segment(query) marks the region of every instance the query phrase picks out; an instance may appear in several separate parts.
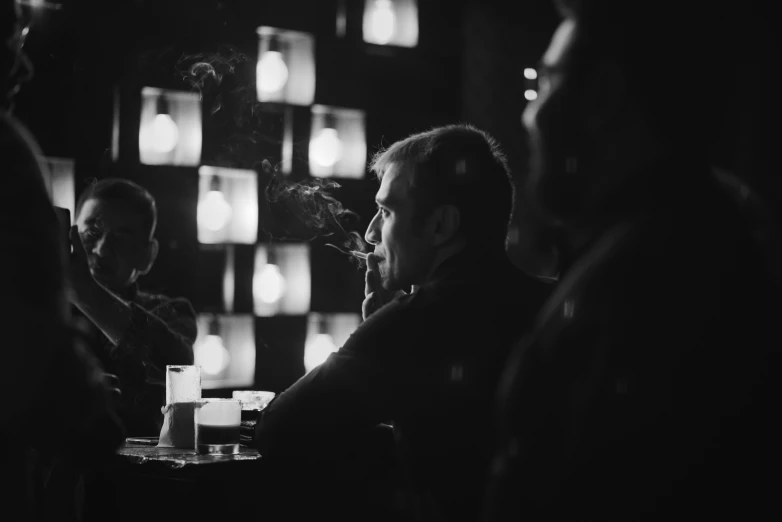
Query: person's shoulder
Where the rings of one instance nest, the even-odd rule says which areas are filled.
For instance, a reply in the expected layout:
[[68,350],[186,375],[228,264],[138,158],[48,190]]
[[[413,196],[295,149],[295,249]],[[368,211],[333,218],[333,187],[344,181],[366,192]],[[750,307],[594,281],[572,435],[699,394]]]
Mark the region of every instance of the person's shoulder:
[[384,346],[401,337],[409,337],[419,329],[424,315],[420,313],[421,290],[414,293],[398,297],[376,311],[359,325],[345,344],[347,351],[363,352],[380,350]]
[[422,288],[413,293],[397,297],[379,309],[363,322],[362,325],[369,325],[366,327],[379,328],[383,328],[395,325],[403,324],[411,318],[416,316],[415,310],[425,305],[428,296],[426,288]]
[[3,155],[15,153],[20,156],[25,156],[32,161],[37,162],[36,158],[43,155],[38,144],[32,134],[23,123],[5,111],[0,111],[0,143],[3,143]]
[[14,183],[20,185],[34,186],[36,190],[45,192],[44,179],[46,168],[41,160],[43,154],[37,142],[31,133],[21,122],[5,111],[0,111],[0,149],[4,166],[14,175],[5,177],[4,183]]

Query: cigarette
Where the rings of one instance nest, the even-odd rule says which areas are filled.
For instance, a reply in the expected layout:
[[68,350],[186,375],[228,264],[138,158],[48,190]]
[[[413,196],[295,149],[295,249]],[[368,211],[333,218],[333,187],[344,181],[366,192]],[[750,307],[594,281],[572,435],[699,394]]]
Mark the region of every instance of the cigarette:
[[363,252],[351,250],[350,254],[361,259],[366,260],[369,254]]

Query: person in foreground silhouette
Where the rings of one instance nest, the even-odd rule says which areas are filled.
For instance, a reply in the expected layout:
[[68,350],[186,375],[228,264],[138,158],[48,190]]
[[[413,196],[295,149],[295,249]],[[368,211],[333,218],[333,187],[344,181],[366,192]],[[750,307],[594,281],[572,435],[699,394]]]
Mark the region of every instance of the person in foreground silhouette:
[[0,381],[0,391],[4,399],[4,410],[0,424],[0,440],[6,453],[0,472],[3,478],[0,499],[3,520],[16,521],[39,520],[53,516],[66,520],[68,513],[48,513],[46,503],[38,488],[46,478],[38,475],[55,462],[65,462],[74,469],[87,469],[113,453],[123,440],[123,430],[114,410],[111,390],[98,363],[85,348],[81,332],[73,326],[68,307],[64,244],[65,237],[43,181],[47,171],[40,148],[31,133],[12,114],[13,100],[22,83],[32,77],[32,68],[22,48],[29,28],[23,24],[21,6],[12,0],[0,0],[0,153],[2,157],[4,190],[8,200],[0,207],[0,226],[4,232],[0,271],[6,278],[0,301],[0,330],[3,334],[6,375]]
[[[746,183],[729,173],[711,168],[708,152],[717,109],[707,103],[718,85],[710,53],[720,40],[707,32],[714,28],[709,9],[669,2],[558,1],[563,19],[541,61],[539,97],[527,106],[522,118],[531,140],[532,159],[523,192],[563,240],[559,284],[538,315],[534,332],[517,345],[500,385],[498,447],[483,520],[621,521],[768,518],[776,506],[780,446],[775,409],[780,397],[778,239],[767,210]],[[678,80],[667,91],[662,70]]]

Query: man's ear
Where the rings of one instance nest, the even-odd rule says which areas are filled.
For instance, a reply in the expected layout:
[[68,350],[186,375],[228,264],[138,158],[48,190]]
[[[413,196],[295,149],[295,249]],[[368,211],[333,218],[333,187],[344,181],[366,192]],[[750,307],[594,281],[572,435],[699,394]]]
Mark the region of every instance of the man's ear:
[[142,266],[139,270],[139,275],[146,275],[151,269],[156,259],[159,252],[159,244],[157,240],[153,238],[149,243],[147,247],[145,255],[144,262]]
[[434,222],[434,246],[440,246],[446,243],[455,237],[459,231],[461,219],[459,209],[453,205],[444,205],[435,210],[433,218]]

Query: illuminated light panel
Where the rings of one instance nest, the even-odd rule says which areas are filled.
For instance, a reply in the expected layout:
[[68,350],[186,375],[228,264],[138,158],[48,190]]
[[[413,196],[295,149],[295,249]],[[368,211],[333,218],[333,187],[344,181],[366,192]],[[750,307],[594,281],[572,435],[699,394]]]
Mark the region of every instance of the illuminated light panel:
[[[139,129],[139,159],[143,164],[154,165],[197,166],[201,159],[202,137],[202,118],[199,94],[194,92],[172,91],[149,87],[143,87],[141,94],[141,115]],[[161,113],[161,104],[167,108]]]
[[301,106],[310,106],[314,100],[316,78],[315,73],[314,36],[308,33],[265,26],[257,27],[258,41],[258,61],[256,67],[256,93],[258,101]]
[[[277,315],[303,315],[309,312],[311,296],[311,282],[309,245],[305,243],[278,243],[270,246],[262,243],[256,247],[253,281],[253,298],[255,314],[261,317],[269,317]],[[272,256],[268,255],[272,248]]]
[[360,314],[330,314],[310,313],[308,317],[307,338],[305,345],[304,361],[305,371],[308,372],[325,361],[331,353],[336,352],[345,343],[361,322]]
[[404,47],[417,47],[419,30],[418,23],[418,15],[417,2],[413,0],[365,0],[362,29],[364,41],[371,44]]
[[194,346],[195,364],[201,367],[202,389],[211,389],[233,387],[247,387],[253,385],[255,374],[255,337],[254,318],[251,314],[233,315],[216,315],[219,326],[218,335],[210,331],[210,323],[214,316],[210,314],[200,314],[197,319],[198,335]]
[[367,149],[366,145],[365,114],[362,110],[320,105],[312,105],[312,112],[309,149],[309,160],[310,174],[316,177],[331,178],[345,178],[360,179],[364,177],[366,173]]
[[236,169],[203,165],[199,169],[199,197],[197,209],[198,241],[203,244],[233,243],[238,244],[255,244],[257,239],[258,223],[258,203],[257,172],[250,170]]

